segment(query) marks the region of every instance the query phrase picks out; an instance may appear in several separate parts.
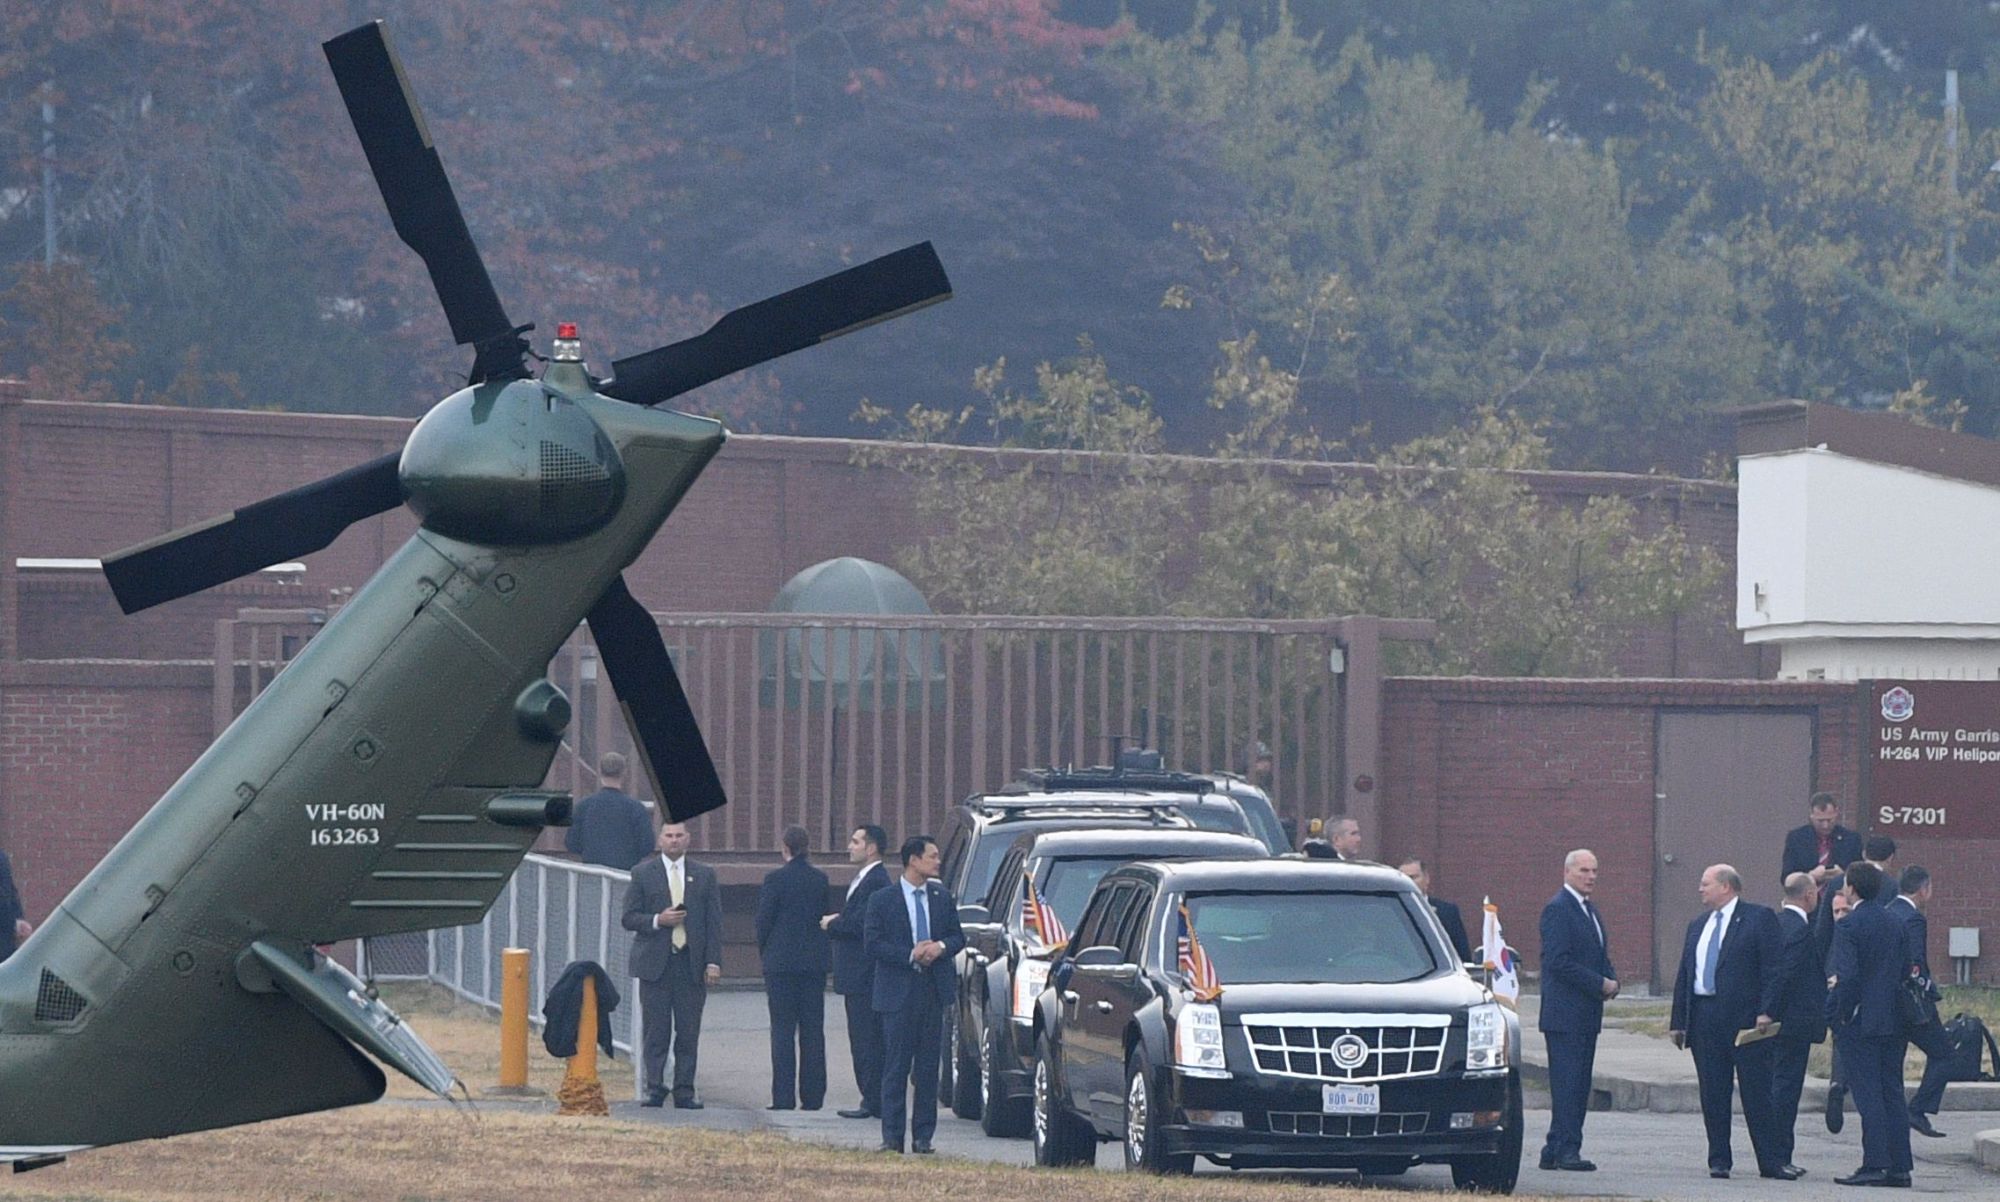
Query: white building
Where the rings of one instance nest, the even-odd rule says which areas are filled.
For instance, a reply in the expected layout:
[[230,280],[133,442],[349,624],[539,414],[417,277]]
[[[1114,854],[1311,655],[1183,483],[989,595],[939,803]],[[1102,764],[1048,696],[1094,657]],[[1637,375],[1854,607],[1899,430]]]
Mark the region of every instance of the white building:
[[1921,427],[1901,418],[1803,402],[1782,402],[1743,411],[1738,428],[1737,624],[1747,642],[1774,644],[1780,651],[1779,679],[2000,679],[2000,441]]

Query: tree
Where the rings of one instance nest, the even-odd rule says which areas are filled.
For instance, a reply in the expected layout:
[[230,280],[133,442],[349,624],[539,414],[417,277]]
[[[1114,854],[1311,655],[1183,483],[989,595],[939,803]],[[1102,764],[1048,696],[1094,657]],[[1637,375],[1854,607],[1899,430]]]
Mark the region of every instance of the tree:
[[864,415],[906,441],[870,445],[862,459],[901,466],[909,475],[919,518],[932,533],[899,557],[899,565],[934,601],[971,612],[1314,618],[1356,613],[1437,619],[1441,636],[1428,647],[1395,650],[1398,669],[1516,675],[1601,674],[1631,631],[1710,600],[1721,569],[1715,556],[1673,528],[1646,532],[1631,501],[1603,495],[1573,506],[1536,494],[1526,473],[1549,467],[1550,443],[1522,416],[1488,407],[1463,427],[1409,441],[1380,456],[1369,470],[1350,466],[1332,488],[1315,482],[1314,463],[1338,448],[1302,425],[1297,375],[1272,365],[1252,336],[1225,345],[1210,401],[1235,430],[1218,443],[1216,462],[1193,464],[1159,455],[1164,433],[1146,395],[1116,382],[1088,342],[1070,363],[1039,366],[1034,393],[1010,393],[997,366],[974,381],[985,403],[954,411],[918,406],[894,419],[878,408]]
[[[1691,98],[1664,94],[1657,112],[1663,128],[1678,122],[1689,136],[1662,142],[1672,151],[1655,159],[1653,185],[1661,207],[1679,207],[1683,230],[1704,232],[1723,257],[1744,306],[1756,315],[1774,345],[1762,373],[1770,395],[1879,406],[1923,380],[1940,401],[1969,407],[1969,427],[1985,433],[2000,429],[1999,376],[1991,365],[2000,349],[2000,279],[1992,264],[2000,233],[1993,205],[2000,191],[1983,170],[1956,187],[1947,175],[1942,126],[1899,97],[1884,98],[1827,54],[1788,73],[1720,51],[1700,58],[1713,79]],[[2000,140],[1990,132],[1966,138],[1965,160],[1988,164],[2000,155]],[[1964,266],[1948,277],[1945,258],[1946,231],[1954,232]]]
[[[900,467],[910,479],[916,516],[925,528],[945,532],[903,550],[897,564],[938,604],[964,612],[1095,615],[1162,612],[1169,603],[1166,582],[1189,492],[1162,458],[1162,427],[1143,392],[1116,382],[1087,338],[1073,360],[1037,366],[1035,390],[1023,394],[1006,388],[1004,360],[978,372],[974,385],[985,404],[951,411],[917,405],[895,418],[879,407],[863,406],[862,420],[885,427],[894,440],[862,449],[862,461]],[[977,439],[985,453],[951,452]]]
[[61,400],[104,401],[115,399],[110,380],[132,349],[112,334],[120,313],[100,298],[88,273],[74,262],[60,261],[48,267],[31,261],[16,268],[13,286],[0,296],[0,366],[20,374],[34,396]]
[[1207,602],[1247,616],[1278,617],[1356,613],[1436,619],[1440,633],[1435,643],[1392,648],[1398,670],[1505,675],[1588,675],[1610,671],[1612,653],[1631,631],[1694,607],[1710,595],[1722,569],[1712,551],[1691,545],[1677,528],[1644,533],[1630,501],[1602,495],[1573,507],[1537,495],[1522,472],[1548,468],[1549,444],[1522,418],[1487,408],[1464,427],[1410,441],[1377,457],[1374,471],[1302,502],[1298,488],[1275,473],[1261,473],[1218,489],[1209,501],[1210,522],[1200,537]]
[[[1546,427],[1566,461],[1647,468],[1687,446],[1712,410],[1754,400],[1757,327],[1740,306],[1723,265],[1679,236],[1644,245],[1633,237],[1619,169],[1611,156],[1543,136],[1532,99],[1508,129],[1489,132],[1461,82],[1444,76],[1424,60],[1386,60],[1357,39],[1330,58],[1286,21],[1254,43],[1233,27],[1170,41],[1136,40],[1128,52],[1135,87],[1203,132],[1218,168],[1240,183],[1247,199],[1238,216],[1211,231],[1210,274],[1220,262],[1239,272],[1240,310],[1271,337],[1271,350],[1298,359],[1305,406],[1323,426],[1370,426],[1385,444],[1468,420],[1483,406],[1519,410]],[[1291,321],[1321,281],[1338,276],[1355,299],[1345,340],[1308,342]]]

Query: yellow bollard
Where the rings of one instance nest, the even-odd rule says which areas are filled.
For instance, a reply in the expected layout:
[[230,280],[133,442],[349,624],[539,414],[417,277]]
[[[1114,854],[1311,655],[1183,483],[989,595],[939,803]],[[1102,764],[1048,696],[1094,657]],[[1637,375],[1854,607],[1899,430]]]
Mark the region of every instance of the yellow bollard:
[[526,949],[508,948],[503,950],[502,958],[499,1089],[504,1090],[525,1090],[528,1082],[529,988],[531,952]]

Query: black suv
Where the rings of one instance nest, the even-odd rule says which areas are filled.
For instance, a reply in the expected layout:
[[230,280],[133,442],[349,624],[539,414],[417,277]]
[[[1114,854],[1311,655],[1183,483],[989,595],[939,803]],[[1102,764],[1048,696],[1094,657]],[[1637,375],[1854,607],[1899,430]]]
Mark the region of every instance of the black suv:
[[1056,919],[1055,944],[1080,915],[1098,880],[1113,869],[1137,860],[1254,859],[1268,857],[1267,847],[1254,837],[1205,830],[1099,828],[1020,835],[1002,859],[982,911],[966,913],[990,923],[963,962],[957,1023],[976,1047],[979,1116],[986,1134],[998,1137],[1026,1136],[1029,1129],[1033,1053],[1032,1021],[1035,1003],[1046,983],[1056,947],[1028,914],[1026,881],[1033,880],[1036,900]]
[[[974,796],[952,808],[937,837],[942,851],[941,881],[963,905],[979,903],[989,892],[1004,854],[1019,835],[1040,831],[1140,826],[1168,829],[1207,829],[1247,835],[1252,829],[1241,802],[1217,790],[1212,779],[1173,772],[1126,772],[1108,767],[1076,771],[1030,770],[1002,791]],[[940,1068],[940,1092],[960,1118],[978,1118],[977,1045],[958,1027],[955,1012],[947,1014]],[[998,927],[989,920],[966,923],[967,949],[960,954],[956,968],[963,980],[967,962],[981,944],[993,948]]]
[[[1133,864],[1102,877],[1036,1005],[1032,1122],[1038,1165],[1090,1164],[1098,1139],[1122,1140],[1129,1168],[1188,1173],[1197,1154],[1233,1168],[1342,1167],[1387,1176],[1424,1162],[1448,1162],[1458,1188],[1513,1192],[1523,1143],[1518,1019],[1460,965],[1425,899],[1402,874],[1380,865],[1294,860]],[[1197,1001],[1182,966],[1183,911],[1222,991],[1212,1002]]]

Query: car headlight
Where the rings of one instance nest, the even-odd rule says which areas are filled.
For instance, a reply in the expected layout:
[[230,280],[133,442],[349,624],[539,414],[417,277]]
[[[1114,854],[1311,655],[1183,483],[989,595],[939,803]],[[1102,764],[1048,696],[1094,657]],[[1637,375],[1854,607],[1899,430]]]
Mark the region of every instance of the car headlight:
[[1218,1007],[1209,1003],[1190,1003],[1180,1010],[1175,1026],[1175,1067],[1187,1075],[1218,1077],[1227,1076],[1221,1016]]
[[1050,961],[1023,956],[1016,967],[1013,984],[1012,1015],[1015,1019],[1024,1022],[1031,1022],[1035,1001],[1047,984],[1051,970]]
[[1505,1068],[1508,1063],[1506,1017],[1503,1008],[1494,1002],[1473,1006],[1468,1012],[1467,1070],[1473,1070]]

